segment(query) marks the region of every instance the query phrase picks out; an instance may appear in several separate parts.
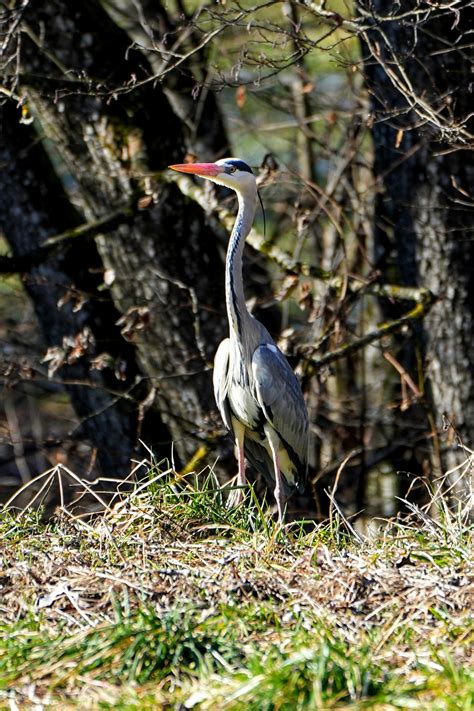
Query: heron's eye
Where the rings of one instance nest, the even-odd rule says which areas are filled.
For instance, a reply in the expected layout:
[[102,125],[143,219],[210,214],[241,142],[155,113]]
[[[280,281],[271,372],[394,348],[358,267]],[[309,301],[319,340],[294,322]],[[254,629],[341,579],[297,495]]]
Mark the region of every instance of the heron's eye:
[[230,166],[229,168],[229,172],[231,173],[235,173],[237,169],[236,166]]

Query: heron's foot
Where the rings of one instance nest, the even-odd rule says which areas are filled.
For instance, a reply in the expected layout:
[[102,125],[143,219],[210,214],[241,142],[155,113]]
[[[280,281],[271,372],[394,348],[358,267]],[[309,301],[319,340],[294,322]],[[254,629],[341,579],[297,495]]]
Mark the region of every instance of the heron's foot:
[[283,526],[285,517],[286,509],[286,498],[283,494],[281,486],[281,482],[277,478],[277,485],[275,488],[274,494],[276,502],[277,510],[277,523],[280,530]]
[[246,490],[243,486],[232,490],[228,496],[226,504],[227,508],[233,508],[242,504],[246,497]]

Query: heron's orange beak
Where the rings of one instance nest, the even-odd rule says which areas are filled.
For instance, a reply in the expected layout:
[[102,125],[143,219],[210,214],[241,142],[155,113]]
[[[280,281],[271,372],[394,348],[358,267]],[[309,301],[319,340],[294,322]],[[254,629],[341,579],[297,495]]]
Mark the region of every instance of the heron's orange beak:
[[187,163],[183,164],[178,164],[167,166],[171,169],[180,172],[205,177],[215,177],[222,171],[222,167],[214,163]]

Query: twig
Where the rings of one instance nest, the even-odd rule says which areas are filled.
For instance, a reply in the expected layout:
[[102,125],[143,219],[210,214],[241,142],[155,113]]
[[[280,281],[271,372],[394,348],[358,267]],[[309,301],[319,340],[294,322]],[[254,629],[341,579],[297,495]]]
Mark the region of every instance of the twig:
[[[339,291],[346,287],[345,278],[311,264],[295,260],[292,256],[269,241],[254,227],[253,227],[246,241],[251,247],[271,260],[287,272],[325,282],[329,288]],[[399,301],[413,301],[419,304],[425,304],[434,299],[433,295],[426,289],[422,287],[411,287],[363,281],[359,278],[348,277],[347,289],[353,293],[366,293]],[[182,193],[196,202],[209,214],[210,206],[208,193],[187,178],[170,176],[170,182],[176,182]],[[230,231],[235,217],[230,211],[219,206],[215,211],[218,217],[218,222]]]
[[102,233],[106,233],[127,222],[134,217],[137,209],[127,206],[114,211],[97,220],[85,223],[48,238],[36,249],[21,255],[12,257],[0,256],[0,273],[21,273],[29,270],[33,267],[42,263],[55,254],[64,246],[69,246],[75,239],[86,239]]
[[[286,252],[268,241],[253,227],[246,240],[255,250],[271,259],[279,266],[288,272],[325,282],[329,288],[339,291],[346,289],[354,295],[366,293],[399,301],[415,301],[415,306],[410,311],[394,321],[383,324],[376,329],[353,341],[319,358],[305,358],[305,373],[310,376],[323,366],[356,352],[367,345],[397,331],[404,326],[425,316],[435,301],[435,296],[428,290],[422,287],[409,287],[365,281],[352,277],[345,278],[310,264],[298,261]],[[179,177],[169,179],[177,183],[182,193],[200,204],[203,209],[209,212],[209,198],[207,193],[187,178]],[[218,221],[230,230],[234,217],[227,209],[217,208]]]
[[352,342],[330,352],[319,358],[311,358],[306,360],[305,365],[305,373],[310,376],[315,373],[319,368],[356,352],[367,345],[397,331],[405,325],[409,324],[413,321],[418,320],[424,317],[431,307],[435,300],[434,296],[429,294],[424,303],[419,303],[407,313],[401,317],[393,321],[387,323],[357,339]]

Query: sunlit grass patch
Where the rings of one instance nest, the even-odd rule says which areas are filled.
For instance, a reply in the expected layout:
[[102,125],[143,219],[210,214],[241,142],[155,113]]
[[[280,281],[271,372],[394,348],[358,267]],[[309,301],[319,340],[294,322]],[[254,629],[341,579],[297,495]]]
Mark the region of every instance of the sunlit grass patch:
[[474,692],[472,653],[474,647],[472,530],[464,514],[439,507],[435,518],[414,508],[410,518],[381,523],[376,535],[356,535],[336,511],[328,523],[310,527],[297,522],[280,529],[249,491],[245,505],[228,510],[225,495],[211,471],[199,477],[177,475],[166,463],[159,463],[127,493],[111,499],[106,509],[89,517],[72,513],[65,504],[46,522],[39,511],[5,512],[0,521],[1,588],[0,609],[0,704],[11,698],[20,707],[32,698],[64,707],[107,708],[286,709],[367,708],[470,709]]

